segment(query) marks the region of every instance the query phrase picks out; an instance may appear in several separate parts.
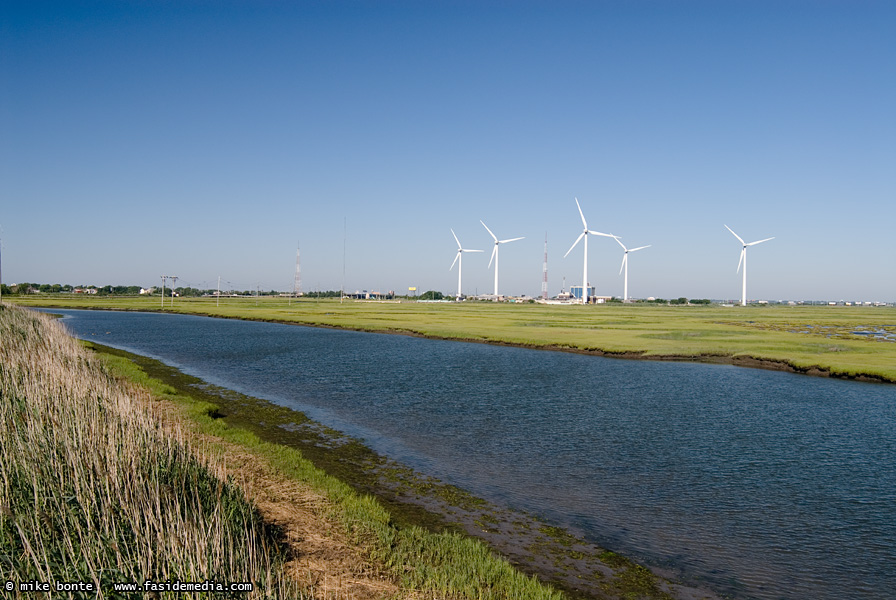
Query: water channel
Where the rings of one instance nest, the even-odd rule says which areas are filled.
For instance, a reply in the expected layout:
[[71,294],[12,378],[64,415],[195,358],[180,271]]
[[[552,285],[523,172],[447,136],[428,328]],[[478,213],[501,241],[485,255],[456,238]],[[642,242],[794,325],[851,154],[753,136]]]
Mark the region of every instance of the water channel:
[[164,314],[55,310],[66,315],[65,324],[79,337],[156,358],[211,383],[294,408],[327,425],[361,439],[377,451],[501,505],[528,511],[584,534],[591,541],[737,598],[847,600],[892,598],[896,587],[896,386],[842,381],[719,365],[616,360],[582,355],[296,326]]

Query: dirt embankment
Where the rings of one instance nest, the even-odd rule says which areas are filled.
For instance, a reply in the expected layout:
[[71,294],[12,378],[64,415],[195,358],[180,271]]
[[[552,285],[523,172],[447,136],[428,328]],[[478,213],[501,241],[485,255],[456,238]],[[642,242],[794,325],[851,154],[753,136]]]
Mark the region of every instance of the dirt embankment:
[[152,404],[153,411],[170,426],[185,431],[194,446],[219,448],[225,459],[227,476],[232,477],[256,505],[265,521],[276,526],[289,549],[288,573],[303,587],[311,591],[315,598],[326,599],[377,600],[386,598],[398,600],[416,600],[420,596],[413,591],[403,590],[385,571],[365,557],[360,549],[348,539],[343,530],[328,514],[330,508],[328,499],[308,486],[279,474],[264,460],[236,444],[203,434],[189,427],[188,422],[181,417],[179,408],[171,403],[156,398],[143,400]]

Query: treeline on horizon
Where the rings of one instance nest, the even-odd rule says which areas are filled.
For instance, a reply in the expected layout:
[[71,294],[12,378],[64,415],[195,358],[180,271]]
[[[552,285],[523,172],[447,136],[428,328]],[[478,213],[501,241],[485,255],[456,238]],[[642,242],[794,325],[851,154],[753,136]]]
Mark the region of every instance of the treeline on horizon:
[[[143,288],[139,286],[75,286],[68,284],[42,284],[25,282],[11,285],[0,284],[0,294],[5,295],[53,294],[81,293],[102,296],[159,296],[162,288]],[[229,296],[279,296],[285,292],[270,290],[220,291],[216,289],[201,289],[187,286],[174,288],[174,292],[178,297]],[[634,302],[677,305],[682,304],[712,304],[710,299],[691,299],[682,297],[674,299],[659,298],[648,300],[634,300]],[[302,292],[304,298],[340,298],[343,292],[337,290]],[[431,290],[416,296],[405,296],[421,300],[440,300],[453,298],[453,295]],[[613,297],[609,302],[622,302],[621,298]],[[388,297],[396,298],[403,297],[389,293]],[[165,288],[167,295],[171,288]],[[354,295],[347,292],[346,295]]]
[[[86,285],[75,286],[68,284],[41,284],[24,282],[10,285],[0,284],[0,291],[5,295],[53,294],[68,293],[77,293],[94,294],[104,296],[137,296],[142,295],[159,296],[162,288],[143,288],[139,286],[116,286],[108,285],[104,286]],[[217,289],[201,289],[187,286],[174,288],[174,292],[177,296],[188,297],[215,296],[219,293]],[[231,290],[221,290],[219,295],[245,295],[278,296],[284,292],[273,290],[247,290],[243,291]],[[319,297],[340,297],[341,292],[337,290],[307,292],[304,296]],[[170,293],[171,288],[165,287],[166,295]]]

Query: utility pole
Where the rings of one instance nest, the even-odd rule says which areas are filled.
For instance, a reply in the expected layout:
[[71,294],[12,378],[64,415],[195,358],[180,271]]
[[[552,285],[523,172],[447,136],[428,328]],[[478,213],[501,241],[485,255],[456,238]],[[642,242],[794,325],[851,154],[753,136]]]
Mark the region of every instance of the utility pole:
[[175,291],[176,281],[178,278],[178,276],[169,276],[171,277],[169,278],[173,280],[173,283],[171,287],[172,299],[172,303],[171,301],[172,309],[174,304]]
[[161,299],[161,308],[164,309],[165,286],[165,284],[168,276],[164,275],[161,275],[162,282]]
[[218,279],[217,289],[216,302],[216,307],[219,307],[220,297],[220,288],[221,278],[219,274]]

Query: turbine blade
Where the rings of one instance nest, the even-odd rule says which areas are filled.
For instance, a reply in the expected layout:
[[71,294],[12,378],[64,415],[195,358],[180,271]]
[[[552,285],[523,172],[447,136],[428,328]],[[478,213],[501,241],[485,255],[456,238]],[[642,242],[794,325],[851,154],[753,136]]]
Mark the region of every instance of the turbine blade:
[[459,249],[462,247],[455,233],[452,228],[451,231],[451,232],[454,237],[454,238],[456,241]]
[[517,237],[519,238],[515,238],[498,241],[498,243],[506,243],[514,241],[516,241],[524,239],[524,237]]
[[625,253],[623,257],[622,262],[620,268],[619,274],[621,275],[624,267],[627,261],[627,253]]
[[651,247],[651,245],[647,245],[645,246],[644,246],[636,248],[629,250],[629,252],[632,252],[647,248]]
[[483,250],[477,249],[460,249],[461,252],[484,252]]
[[570,253],[579,242],[585,235],[585,232],[582,232],[564,256],[564,258]]
[[583,223],[584,229],[587,230],[587,224],[583,213],[577,198],[575,198],[576,203]]
[[589,231],[591,230],[587,231],[588,234],[601,236],[608,237],[617,238],[617,242],[619,237],[612,234],[610,234],[594,231]]
[[621,247],[627,252],[628,252],[628,250],[620,240],[620,238],[616,236],[614,236],[614,238]]
[[769,238],[745,244],[746,246],[750,246],[762,243],[774,239],[774,237],[770,238]]
[[498,245],[496,244],[491,255],[491,257],[487,268],[490,268],[498,250]]
[[456,255],[454,261],[453,261],[448,271],[453,270],[454,265],[458,262],[458,258],[459,259],[461,254],[461,250],[459,250]]
[[480,221],[486,229],[491,236],[495,241],[496,242],[498,241],[497,238],[492,232],[485,224],[481,219]]
[[726,229],[727,229],[743,244],[745,243],[741,237],[736,234],[733,230],[726,225],[725,224]]
[[740,268],[745,256],[746,249],[744,246],[741,253],[736,273],[740,271]]

